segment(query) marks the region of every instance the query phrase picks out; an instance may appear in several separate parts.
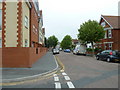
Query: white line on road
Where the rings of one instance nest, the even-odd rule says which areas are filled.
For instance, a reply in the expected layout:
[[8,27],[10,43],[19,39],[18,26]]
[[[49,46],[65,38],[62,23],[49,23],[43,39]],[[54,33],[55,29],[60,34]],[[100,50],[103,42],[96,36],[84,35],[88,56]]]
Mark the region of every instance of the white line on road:
[[64,70],[60,70],[60,72],[64,72]]
[[67,75],[64,71],[62,74],[63,75]]
[[64,76],[65,80],[70,80],[70,77],[68,76]]
[[54,81],[59,81],[59,77],[54,77]]
[[55,88],[57,89],[61,89],[61,86],[60,82],[55,82]]
[[68,87],[71,88],[75,88],[75,87],[72,82],[67,82]]
[[56,74],[53,75],[54,77],[58,75]]

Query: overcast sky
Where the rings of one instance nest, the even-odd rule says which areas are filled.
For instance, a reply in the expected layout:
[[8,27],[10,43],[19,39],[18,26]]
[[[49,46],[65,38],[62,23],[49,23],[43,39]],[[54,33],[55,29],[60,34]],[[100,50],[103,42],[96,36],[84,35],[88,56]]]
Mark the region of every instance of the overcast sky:
[[84,22],[89,20],[89,19],[93,20],[97,20],[99,22],[101,15],[118,15],[118,3],[120,0],[39,0],[40,8],[41,9],[43,10],[43,14],[44,26],[46,30],[46,37],[48,37],[52,35],[54,35],[61,41],[65,35],[71,35],[72,38],[77,38],[78,30],[79,27],[80,29],[80,24],[84,23]]

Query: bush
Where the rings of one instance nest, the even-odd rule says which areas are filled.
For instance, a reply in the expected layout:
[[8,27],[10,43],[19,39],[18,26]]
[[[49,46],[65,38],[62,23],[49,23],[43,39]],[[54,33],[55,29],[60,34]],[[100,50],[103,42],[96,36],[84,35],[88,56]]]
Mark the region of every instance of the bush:
[[[100,48],[96,48],[95,47],[94,52],[101,52],[103,50]],[[86,49],[88,52],[92,52],[92,48],[88,48]]]
[[103,50],[100,48],[95,48],[95,52],[101,52]]
[[92,48],[88,48],[86,49],[88,52],[92,52]]

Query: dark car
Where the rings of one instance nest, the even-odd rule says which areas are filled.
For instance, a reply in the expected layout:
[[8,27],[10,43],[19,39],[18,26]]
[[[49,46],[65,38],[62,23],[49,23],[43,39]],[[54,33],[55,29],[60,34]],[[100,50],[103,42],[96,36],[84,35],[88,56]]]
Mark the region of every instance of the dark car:
[[97,54],[96,57],[97,60],[104,60],[108,62],[120,62],[120,52],[112,50],[104,50],[106,51],[102,51],[102,52]]
[[69,49],[65,49],[64,52],[70,53],[72,51]]

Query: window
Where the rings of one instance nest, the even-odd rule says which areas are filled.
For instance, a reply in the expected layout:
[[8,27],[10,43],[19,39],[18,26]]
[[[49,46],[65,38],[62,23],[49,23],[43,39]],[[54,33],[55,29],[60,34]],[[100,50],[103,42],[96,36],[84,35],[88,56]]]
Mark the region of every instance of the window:
[[36,34],[38,34],[38,30],[33,24],[33,32]]
[[102,21],[101,26],[105,27],[107,25],[105,24],[107,23],[103,22]]
[[107,51],[103,51],[101,53],[103,54]]
[[25,27],[28,28],[28,18],[29,17],[25,16]]
[[112,30],[108,30],[108,38],[112,38]]
[[104,45],[104,50],[106,50],[107,49],[107,45],[105,43]]
[[109,43],[109,50],[112,50],[112,43]]
[[0,49],[2,46],[2,39],[0,37]]
[[107,36],[107,32],[105,32],[105,35],[104,37],[106,40]]
[[28,47],[28,40],[25,40],[25,47]]
[[33,41],[31,46],[34,47],[35,47],[35,41],[34,43]]
[[2,10],[0,8],[0,30],[2,30]]

